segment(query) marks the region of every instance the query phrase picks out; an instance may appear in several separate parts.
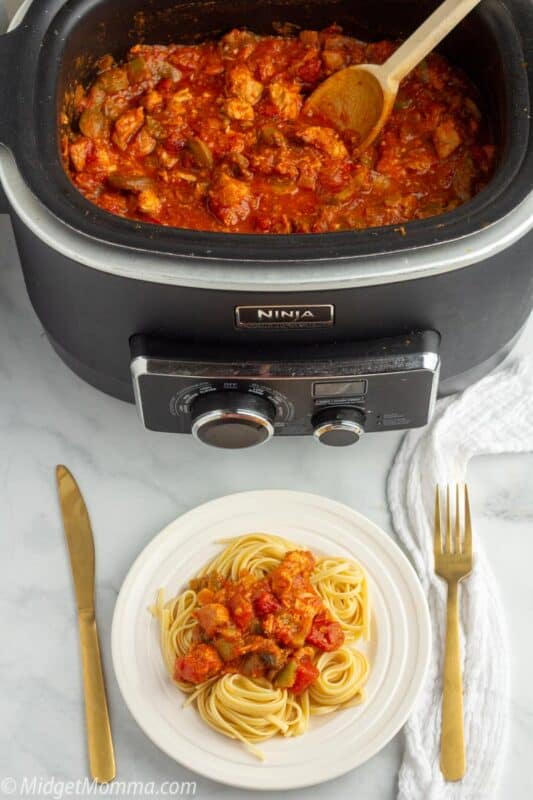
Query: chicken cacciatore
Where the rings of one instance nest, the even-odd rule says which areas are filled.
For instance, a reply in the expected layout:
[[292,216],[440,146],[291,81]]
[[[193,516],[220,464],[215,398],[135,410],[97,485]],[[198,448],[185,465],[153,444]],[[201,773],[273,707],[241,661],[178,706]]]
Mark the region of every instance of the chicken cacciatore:
[[246,30],[233,30],[219,40],[193,45],[134,45],[123,64],[106,55],[98,63],[96,80],[86,89],[79,85],[67,96],[61,116],[63,157],[73,183],[86,198],[108,212],[141,221],[196,230],[247,233],[316,233],[394,225],[445,213],[467,201],[483,188],[492,175],[496,155],[474,88],[465,75],[439,54],[431,54],[402,83],[391,117],[378,139],[363,153],[358,152],[358,142],[304,111],[305,98],[330,74],[351,64],[384,62],[399,44],[385,40],[368,44],[346,35],[335,25],[321,32],[306,30],[295,36],[259,36]]

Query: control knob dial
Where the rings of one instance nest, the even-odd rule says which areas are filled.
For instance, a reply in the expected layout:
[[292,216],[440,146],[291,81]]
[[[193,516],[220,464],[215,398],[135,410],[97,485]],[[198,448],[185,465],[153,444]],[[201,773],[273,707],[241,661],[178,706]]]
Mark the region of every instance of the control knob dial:
[[192,433],[199,441],[212,446],[229,449],[241,449],[264,443],[273,436],[276,410],[272,402],[266,398],[244,391],[216,391],[201,395],[194,400],[191,409]]
[[318,412],[313,418],[314,438],[321,443],[330,446],[345,446],[356,443],[365,432],[365,415],[361,410],[347,407],[331,407]]

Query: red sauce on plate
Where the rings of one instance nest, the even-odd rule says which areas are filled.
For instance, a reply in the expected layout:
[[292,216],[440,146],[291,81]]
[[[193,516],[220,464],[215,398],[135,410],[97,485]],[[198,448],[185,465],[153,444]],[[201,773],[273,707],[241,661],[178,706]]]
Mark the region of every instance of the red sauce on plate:
[[313,661],[316,652],[337,650],[345,641],[341,625],[331,618],[311,582],[311,574],[315,565],[314,556],[308,551],[291,551],[265,578],[259,579],[245,572],[236,581],[226,580],[215,574],[193,580],[190,585],[198,594],[199,608],[195,613],[197,624],[193,629],[191,646],[186,654],[176,659],[174,677],[178,680],[196,684],[225,673],[238,673],[253,678],[269,678],[276,687],[289,689],[295,694],[300,694],[318,677],[319,672]]

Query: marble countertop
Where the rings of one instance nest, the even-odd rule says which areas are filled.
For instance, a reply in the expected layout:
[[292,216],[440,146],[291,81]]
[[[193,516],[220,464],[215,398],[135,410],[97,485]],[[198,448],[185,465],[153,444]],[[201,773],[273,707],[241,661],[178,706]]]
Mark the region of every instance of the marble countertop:
[[[0,531],[1,640],[0,657],[0,777],[76,780],[87,775],[80,667],[72,583],[56,496],[54,466],[65,462],[77,477],[91,513],[96,543],[98,614],[120,779],[131,781],[197,780],[197,798],[247,797],[250,792],[237,792],[191,774],[159,752],[137,727],[121,699],[112,669],[109,639],[115,597],[135,556],[166,523],[197,504],[227,493],[258,488],[290,488],[323,494],[348,504],[391,532],[384,481],[401,436],[390,432],[366,437],[355,448],[319,450],[312,440],[276,440],[257,452],[231,453],[208,450],[189,438],[148,433],[141,427],[134,407],[103,395],[74,376],[53,353],[30,306],[25,290],[8,219],[0,216],[0,385]],[[472,463],[469,475],[477,535],[484,538],[505,599],[513,658],[511,731],[501,796],[524,800],[533,796],[533,777],[527,761],[533,742],[533,704],[531,619],[533,612],[530,563],[533,559],[533,454],[481,458]],[[403,745],[401,732],[384,750],[360,768],[328,785],[290,794],[297,798],[357,797],[361,800],[392,800]],[[514,352],[533,351],[533,318]]]

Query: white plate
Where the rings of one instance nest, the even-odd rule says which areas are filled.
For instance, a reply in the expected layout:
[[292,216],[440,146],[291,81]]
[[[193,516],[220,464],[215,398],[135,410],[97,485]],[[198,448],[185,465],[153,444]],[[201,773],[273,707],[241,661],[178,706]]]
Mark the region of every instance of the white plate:
[[[115,606],[112,633],[112,653],[117,679],[125,701],[136,721],[152,741],[172,758],[200,774],[223,783],[249,789],[289,789],[317,784],[344,774],[377,753],[405,723],[423,683],[430,653],[430,622],[425,598],[412,566],[390,537],[373,523],[346,506],[315,495],[289,491],[255,491],[223,497],[196,508],[171,523],[140,554],[126,578]],[[221,547],[216,540],[254,532],[265,532],[283,536],[320,554],[342,555],[358,560],[367,572],[372,608],[370,644],[360,646],[366,651],[372,665],[364,704],[313,720],[305,735],[290,740],[279,737],[260,744],[267,761],[259,763],[243,746],[209,728],[192,707],[182,708],[183,696],[169,680],[160,653],[156,622],[147,610],[160,586],[165,588],[168,598],[183,588],[187,582]]]

